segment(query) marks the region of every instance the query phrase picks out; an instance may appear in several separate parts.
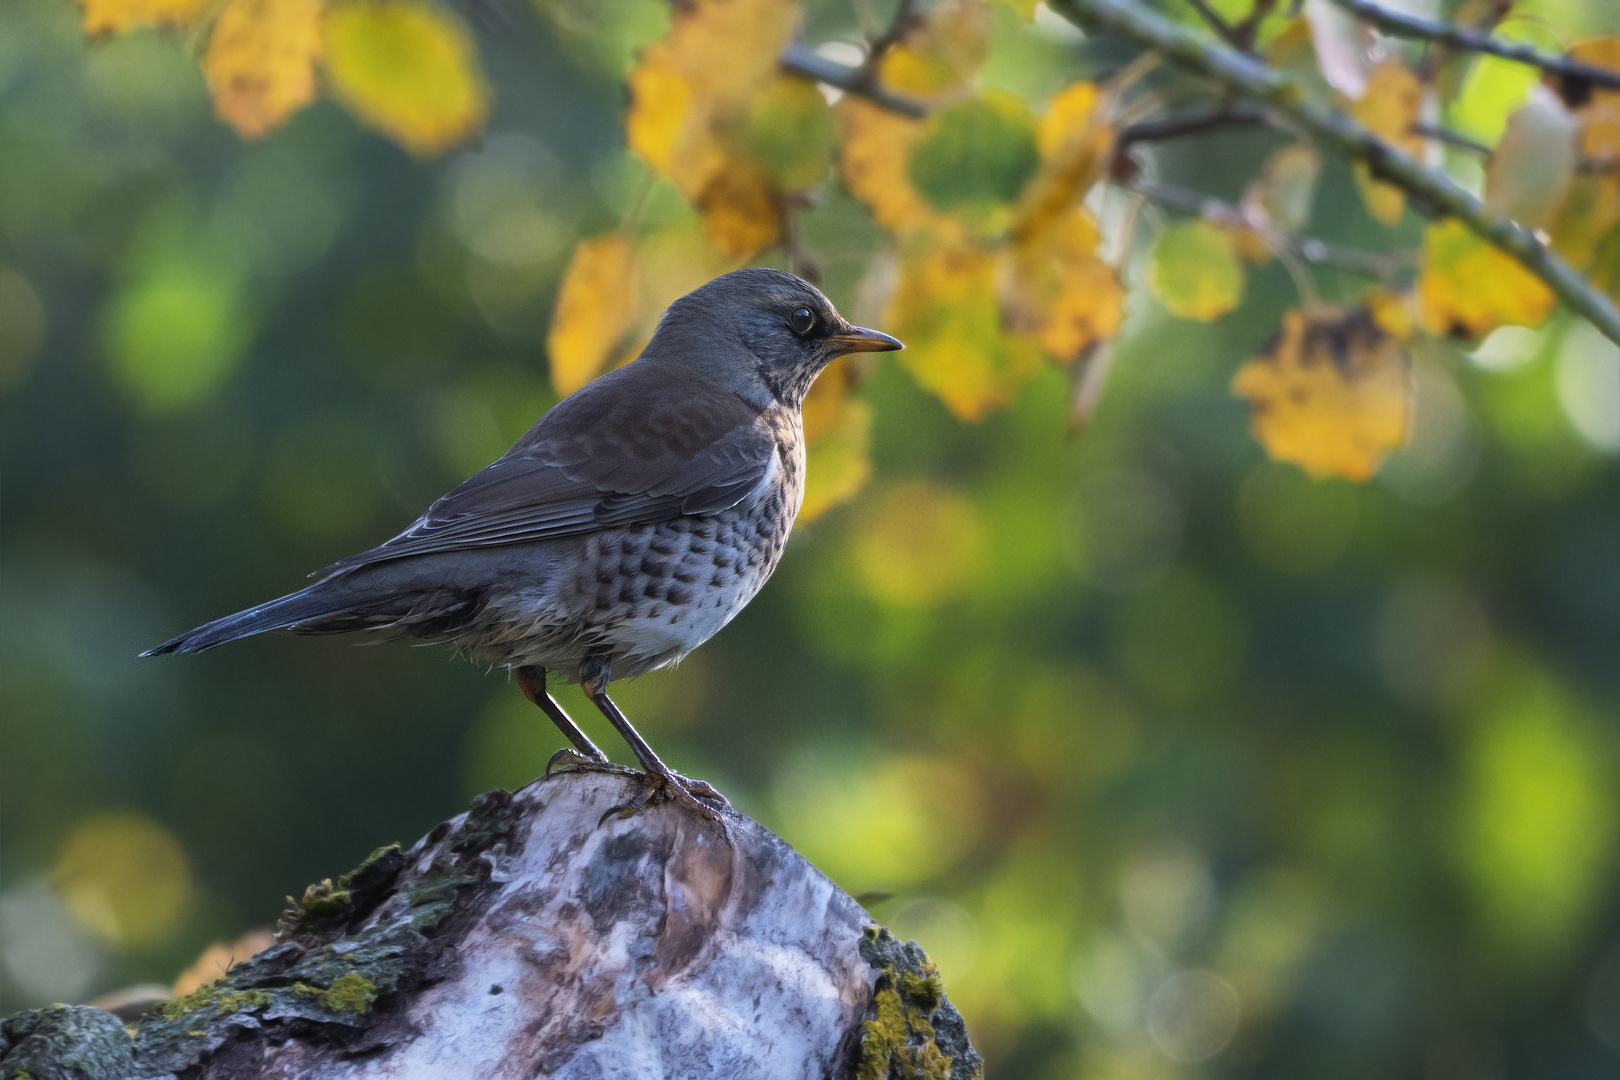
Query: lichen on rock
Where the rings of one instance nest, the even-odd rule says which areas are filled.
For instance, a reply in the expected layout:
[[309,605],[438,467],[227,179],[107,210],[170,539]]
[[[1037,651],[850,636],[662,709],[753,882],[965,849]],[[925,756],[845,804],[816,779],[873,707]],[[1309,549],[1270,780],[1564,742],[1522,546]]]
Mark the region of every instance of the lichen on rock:
[[861,956],[879,973],[862,1027],[863,1033],[855,1080],[981,1080],[984,1063],[969,1042],[964,1021],[946,997],[939,971],[916,941],[902,943],[883,927],[868,927],[860,947]]

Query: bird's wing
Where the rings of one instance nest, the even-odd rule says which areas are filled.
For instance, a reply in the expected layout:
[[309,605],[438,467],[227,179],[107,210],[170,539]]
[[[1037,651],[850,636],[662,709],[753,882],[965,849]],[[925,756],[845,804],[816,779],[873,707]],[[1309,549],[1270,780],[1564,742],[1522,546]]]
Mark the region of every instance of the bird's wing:
[[717,513],[742,501],[768,477],[776,448],[775,439],[759,421],[760,410],[737,397],[677,373],[632,365],[609,374],[550,410],[507,454],[434,503],[422,517],[393,539],[333,564],[324,573],[407,556],[576,535],[611,526],[655,523],[679,516]]

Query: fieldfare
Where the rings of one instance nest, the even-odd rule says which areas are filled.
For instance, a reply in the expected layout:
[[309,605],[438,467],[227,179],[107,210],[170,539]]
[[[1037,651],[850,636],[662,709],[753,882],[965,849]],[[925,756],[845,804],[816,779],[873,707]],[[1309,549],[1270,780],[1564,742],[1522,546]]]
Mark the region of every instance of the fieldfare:
[[678,776],[665,765],[607,695],[610,678],[631,677],[675,663],[716,633],[752,599],[776,567],[804,494],[805,455],[800,406],[814,379],[833,359],[849,353],[903,348],[894,337],[847,323],[818,289],[791,274],[755,267],[723,275],[671,304],[646,349],[634,361],[595,380],[548,411],[504,456],[434,503],[407,530],[375,548],[338,560],[305,589],[193,629],[142,655],[197,651],[277,628],[312,634],[366,631],[446,642],[474,661],[510,669],[526,695],[554,722],[578,752],[559,751],[571,760],[608,761],[546,691],[547,671],[579,684],[635,752],[646,777],[639,796],[619,809],[628,813],[652,798],[678,800],[711,817],[716,812],[698,799],[723,800],[706,784]]

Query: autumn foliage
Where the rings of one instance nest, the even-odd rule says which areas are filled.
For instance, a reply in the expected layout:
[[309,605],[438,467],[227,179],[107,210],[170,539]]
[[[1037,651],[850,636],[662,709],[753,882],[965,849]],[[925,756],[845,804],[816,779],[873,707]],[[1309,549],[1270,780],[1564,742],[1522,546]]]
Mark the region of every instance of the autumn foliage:
[[[1235,205],[1157,188],[1135,149],[1157,138],[1134,124],[1165,115],[1162,89],[1147,89],[1152,53],[1100,81],[1075,80],[1039,102],[979,84],[998,16],[989,0],[901,3],[895,20],[837,80],[783,61],[789,49],[806,49],[800,0],[685,0],[670,7],[666,32],[640,49],[625,79],[626,147],[700,217],[701,237],[642,225],[633,205],[618,229],[580,241],[561,285],[547,340],[553,383],[564,394],[637,354],[666,303],[713,273],[774,257],[814,277],[815,256],[797,236],[794,216],[838,183],[864,205],[883,236],[865,290],[885,327],[908,343],[898,362],[963,421],[1000,409],[1048,363],[1073,372],[1079,420],[1093,405],[1134,288],[1150,294],[1171,318],[1210,323],[1239,307],[1253,269],[1281,258],[1297,281],[1300,297],[1270,343],[1238,370],[1231,387],[1251,404],[1254,433],[1270,455],[1316,475],[1368,480],[1410,427],[1409,349],[1427,336],[1476,343],[1500,326],[1538,326],[1554,309],[1555,295],[1538,276],[1458,219],[1434,220],[1410,256],[1339,257],[1307,236],[1323,160],[1316,145],[1298,140],[1255,162],[1252,184]],[[219,117],[249,139],[263,138],[322,92],[420,158],[439,154],[477,133],[491,105],[472,34],[449,8],[421,0],[79,0],[90,35],[155,24],[202,35],[201,64]],[[1620,92],[1549,75],[1509,119],[1482,171],[1485,206],[1546,236],[1551,249],[1612,296],[1620,295]],[[1457,97],[1475,58],[1458,49],[1367,47],[1371,33],[1347,20],[1351,36],[1259,2],[1236,23],[1211,25],[1236,47],[1297,80],[1300,93],[1340,111],[1392,150],[1440,169],[1445,134],[1425,122]],[[809,516],[854,493],[866,478],[867,410],[847,398],[860,372],[841,369],[818,386],[807,413],[813,456]],[[1363,160],[1353,170],[1371,232],[1393,228],[1419,207],[1404,187]],[[1620,71],[1620,38],[1573,44],[1570,58]],[[1339,262],[1368,279],[1322,299],[1314,272]],[[1229,105],[1203,91],[1212,129]],[[1008,5],[1027,26],[1035,6]]]

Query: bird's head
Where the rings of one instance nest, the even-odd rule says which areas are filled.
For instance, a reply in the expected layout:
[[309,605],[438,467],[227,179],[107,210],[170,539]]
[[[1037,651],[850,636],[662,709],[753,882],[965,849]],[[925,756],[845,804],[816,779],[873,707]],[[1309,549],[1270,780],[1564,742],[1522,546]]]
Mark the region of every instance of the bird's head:
[[797,408],[817,375],[835,358],[854,352],[898,350],[904,345],[889,335],[849,324],[817,288],[792,274],[768,268],[752,268],[727,273],[670,304],[643,358],[679,364],[717,385],[763,405],[767,396]]

